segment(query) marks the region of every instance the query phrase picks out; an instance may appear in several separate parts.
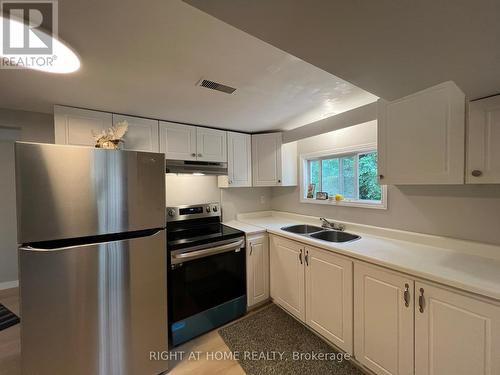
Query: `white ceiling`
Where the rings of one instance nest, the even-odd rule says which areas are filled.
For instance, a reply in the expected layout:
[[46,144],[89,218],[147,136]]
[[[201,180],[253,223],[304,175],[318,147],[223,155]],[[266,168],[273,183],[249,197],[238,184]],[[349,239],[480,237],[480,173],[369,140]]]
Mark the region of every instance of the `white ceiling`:
[[[237,29],[179,0],[159,0],[144,2],[133,0],[65,0],[59,2],[59,35],[81,55],[82,69],[74,74],[57,75],[25,70],[0,70],[0,107],[52,113],[52,104],[61,104],[168,120],[252,132],[274,129],[289,129],[372,102],[376,97],[322,70]],[[234,94],[229,95],[195,86],[202,77],[238,88]]]
[[230,0],[184,0],[189,3],[257,37],[383,98],[391,100],[447,80],[453,80],[472,100],[500,92],[500,0],[417,0],[413,1],[375,0],[356,1],[342,0],[270,0],[266,1]]

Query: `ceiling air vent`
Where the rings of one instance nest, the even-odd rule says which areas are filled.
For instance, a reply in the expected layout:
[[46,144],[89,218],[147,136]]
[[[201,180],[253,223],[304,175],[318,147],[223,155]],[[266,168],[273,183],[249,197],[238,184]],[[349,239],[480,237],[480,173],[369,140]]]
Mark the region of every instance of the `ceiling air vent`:
[[223,84],[208,80],[204,79],[201,79],[198,84],[199,86],[218,91],[223,92],[227,94],[232,94],[237,89]]

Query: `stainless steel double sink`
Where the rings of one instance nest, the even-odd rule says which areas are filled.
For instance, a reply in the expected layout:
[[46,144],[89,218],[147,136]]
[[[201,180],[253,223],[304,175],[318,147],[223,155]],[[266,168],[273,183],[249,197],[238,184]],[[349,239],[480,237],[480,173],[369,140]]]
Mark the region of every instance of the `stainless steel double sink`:
[[338,243],[354,241],[361,238],[360,236],[346,232],[328,229],[312,225],[302,224],[294,225],[282,227],[281,229],[288,232],[296,234],[302,235],[321,240],[329,242],[333,242]]

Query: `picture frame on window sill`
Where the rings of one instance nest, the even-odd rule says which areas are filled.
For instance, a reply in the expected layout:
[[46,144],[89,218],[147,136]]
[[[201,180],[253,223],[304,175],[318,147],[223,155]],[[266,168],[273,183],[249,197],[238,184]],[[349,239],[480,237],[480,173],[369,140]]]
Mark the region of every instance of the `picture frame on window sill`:
[[317,192],[316,195],[316,200],[328,200],[328,193],[326,192]]
[[316,187],[316,185],[314,184],[310,184],[308,185],[307,194],[307,198],[310,199],[314,198],[314,194]]

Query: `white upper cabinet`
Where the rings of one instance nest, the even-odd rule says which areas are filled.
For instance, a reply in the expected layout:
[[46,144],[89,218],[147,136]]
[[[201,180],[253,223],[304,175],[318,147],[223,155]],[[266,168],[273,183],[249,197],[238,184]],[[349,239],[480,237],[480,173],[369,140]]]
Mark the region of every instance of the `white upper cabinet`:
[[474,184],[493,184],[500,183],[500,95],[476,101],[470,102],[469,107],[468,137],[467,148],[467,161],[466,182]]
[[269,133],[263,134],[252,135],[252,153],[253,175],[253,186],[297,186],[297,142],[282,144],[282,133]]
[[160,133],[160,152],[165,153],[166,159],[177,160],[192,160],[216,162],[227,162],[227,145],[226,132],[219,130],[199,127],[162,121],[161,120],[159,125]]
[[130,150],[152,152],[159,152],[158,125],[158,121],[154,120],[122,115],[113,114],[113,125],[126,120],[129,126],[128,130],[124,137],[123,149]]
[[227,132],[227,144],[228,166],[228,176],[219,176],[218,180],[219,184],[219,187],[252,187],[252,171],[251,140],[251,135],[247,134],[231,132]]
[[196,127],[197,145],[197,161],[218,162],[227,162],[227,132],[225,131],[214,129],[200,127]]
[[[354,263],[354,346],[355,356],[357,360],[376,374],[385,375],[404,375],[413,374],[414,370],[414,303],[413,299],[414,281],[405,276],[376,267],[363,264]],[[444,375],[444,373],[435,373],[435,375]]]
[[62,144],[88,146],[94,146],[95,142],[92,131],[99,132],[104,129],[109,129],[112,125],[112,114],[110,113],[89,110],[55,105],[54,108],[55,137],[55,144]]
[[121,121],[127,121],[129,126],[126,134],[124,138],[123,149],[128,150],[154,152],[158,152],[158,121],[97,111],[55,105],[54,110],[55,132],[55,143],[60,144],[91,146],[96,144],[92,133],[93,131],[97,133],[108,128]]
[[381,184],[464,184],[465,136],[465,94],[452,82],[446,82],[391,102],[379,100],[378,113],[378,170]]
[[164,153],[166,159],[181,160],[197,160],[196,139],[196,128],[197,127],[162,121],[159,122],[160,135],[160,152]]
[[415,375],[487,375],[500,374],[500,306],[424,283],[417,282],[415,287],[417,304],[415,314]]

